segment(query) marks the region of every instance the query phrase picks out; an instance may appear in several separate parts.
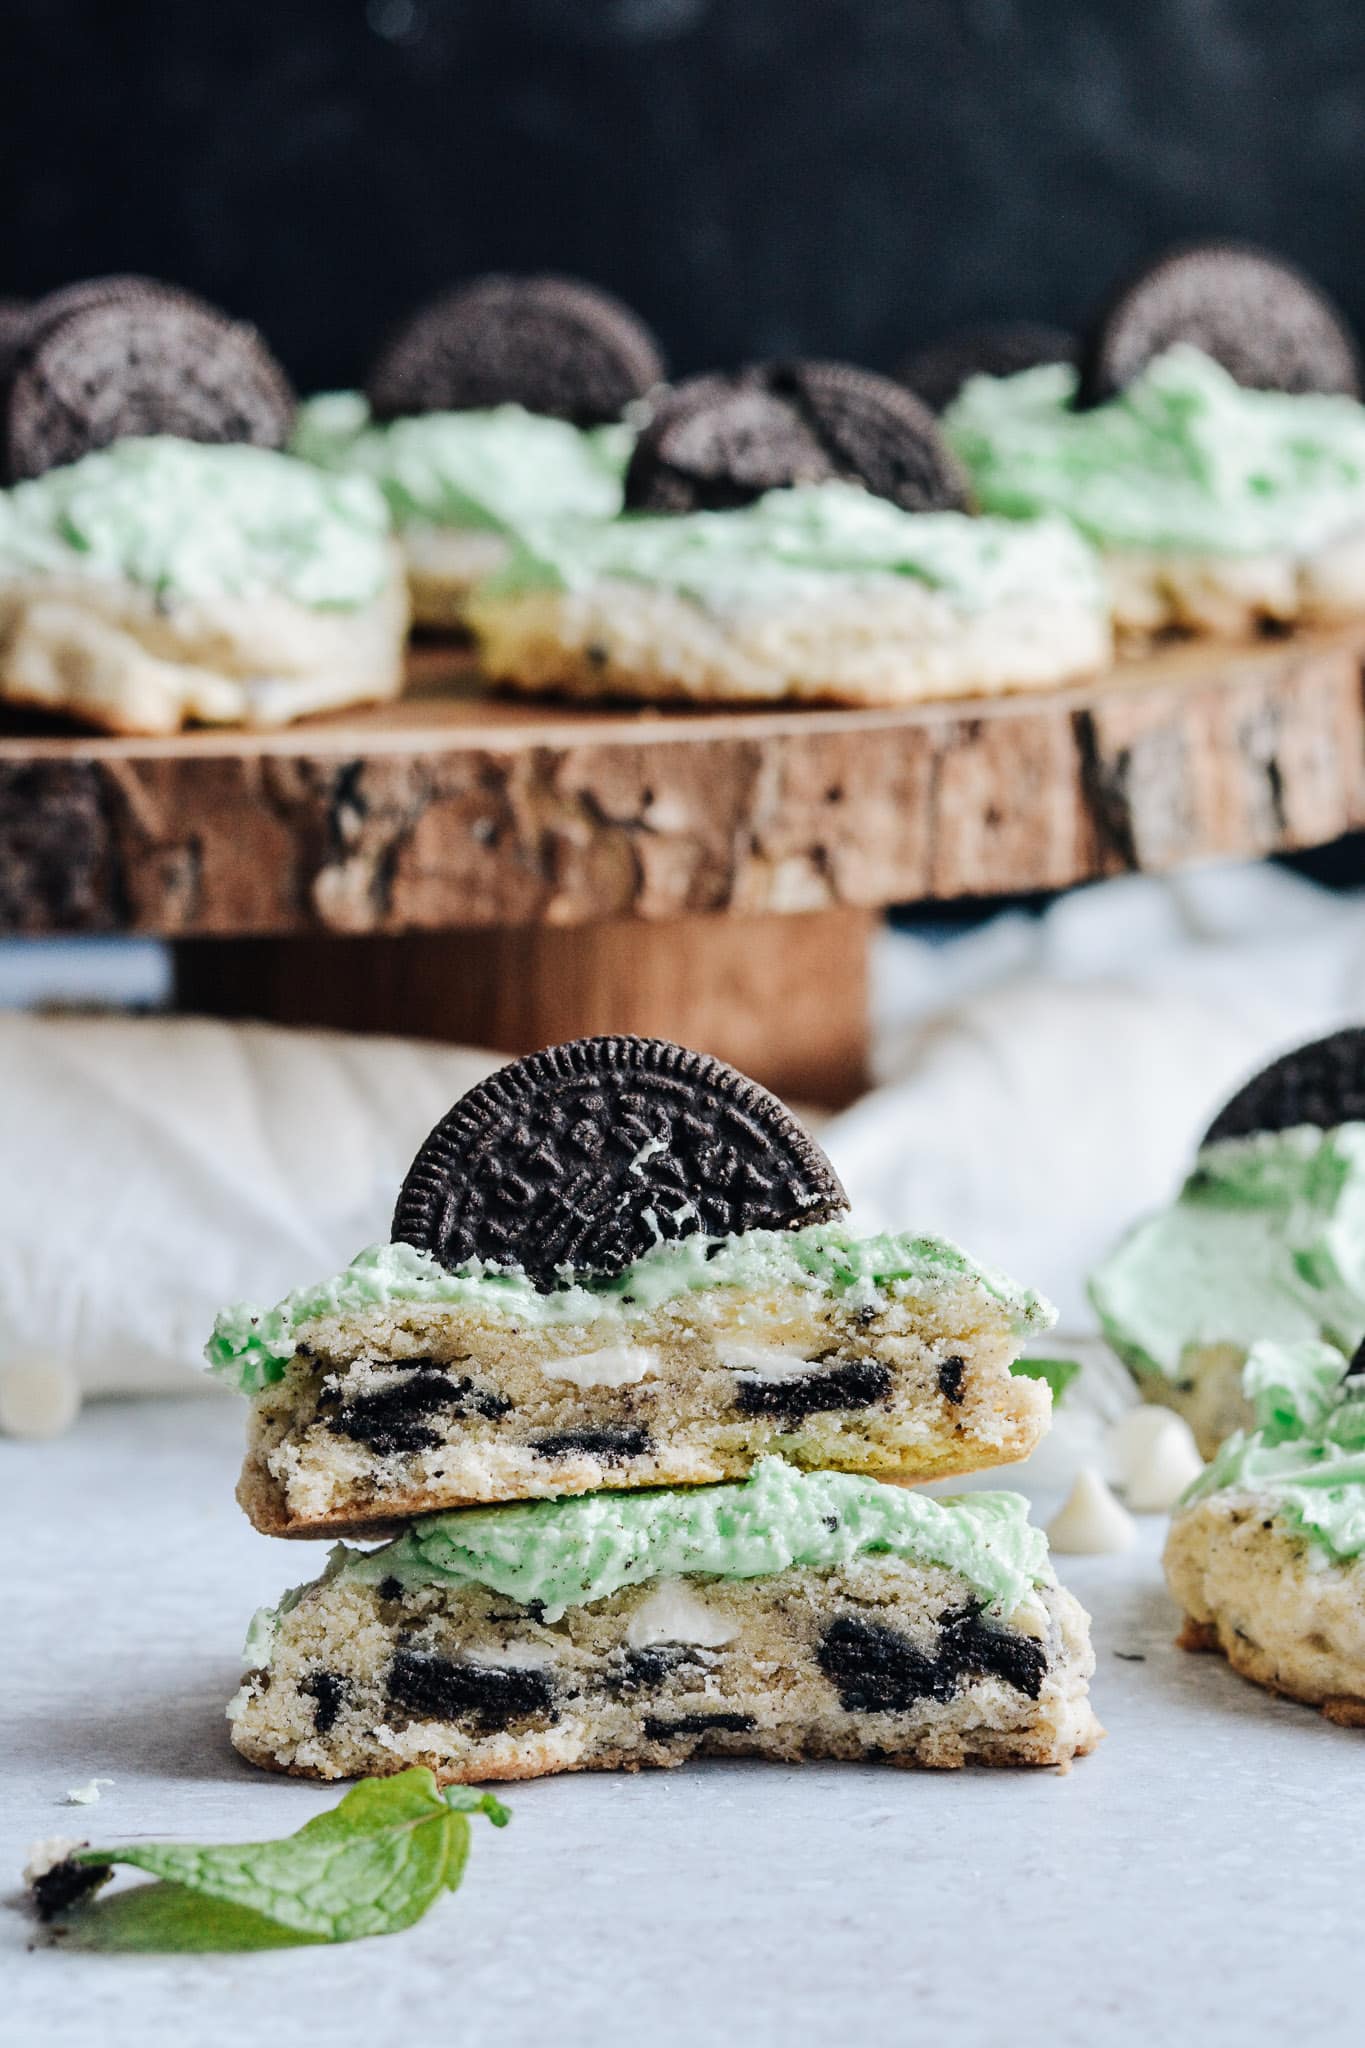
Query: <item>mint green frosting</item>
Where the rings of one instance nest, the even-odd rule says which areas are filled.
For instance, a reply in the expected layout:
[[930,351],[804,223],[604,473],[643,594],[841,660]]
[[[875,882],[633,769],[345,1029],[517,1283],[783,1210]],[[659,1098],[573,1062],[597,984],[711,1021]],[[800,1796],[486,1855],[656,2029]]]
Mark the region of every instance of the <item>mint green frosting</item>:
[[1324,1338],[1349,1351],[1365,1336],[1365,1123],[1348,1123],[1330,1131],[1307,1126],[1206,1145],[1174,1205],[1138,1225],[1090,1278],[1090,1295],[1108,1339],[1133,1370],[1178,1380],[1186,1374],[1191,1349],[1223,1345],[1247,1351],[1261,1339],[1279,1342]]
[[1251,1495],[1272,1504],[1275,1515],[1338,1562],[1365,1555],[1365,1377],[1346,1378],[1346,1358],[1334,1347],[1310,1340],[1292,1344],[1262,1343],[1252,1347],[1243,1376],[1243,1389],[1255,1412],[1256,1429],[1231,1435],[1183,1498],[1182,1507],[1222,1492]]
[[344,1571],[371,1584],[393,1575],[405,1585],[478,1583],[522,1604],[543,1603],[546,1621],[649,1580],[694,1575],[743,1580],[768,1576],[793,1568],[828,1569],[867,1555],[888,1554],[956,1571],[990,1607],[1010,1612],[1039,1585],[1052,1583],[1045,1536],[1028,1523],[1028,1503],[1018,1494],[981,1492],[946,1501],[860,1476],[829,1472],[803,1473],[775,1457],[761,1459],[745,1482],[604,1494],[427,1516],[379,1551],[347,1553]]
[[205,445],[165,436],[125,440],[0,494],[0,579],[47,575],[133,583],[171,601],[281,594],[311,609],[353,609],[372,601],[393,577],[388,513],[381,495],[364,477],[329,477],[288,455],[246,445]]
[[1187,550],[1234,556],[1286,550],[1303,557],[1365,521],[1365,408],[1348,397],[1266,392],[1241,388],[1220,366],[1191,347],[1181,344],[1154,360],[1121,395],[1093,409],[1075,410],[1076,371],[1066,364],[1040,366],[1006,378],[972,377],[943,418],[948,438],[967,468],[981,509],[1017,518],[1061,514],[1100,544],[1124,548]]
[[434,412],[373,424],[364,395],[347,391],[321,394],[299,407],[291,452],[325,470],[369,477],[384,493],[398,527],[422,524],[499,531],[527,520],[559,516],[608,521],[621,510],[623,477],[634,441],[633,429],[621,423],[585,429],[508,404],[485,410]]
[[1087,547],[1063,522],[1042,521],[1026,526],[954,513],[909,513],[853,484],[833,481],[770,492],[751,505],[734,510],[661,516],[631,514],[603,524],[529,521],[518,528],[512,559],[485,585],[491,595],[543,587],[573,590],[607,579],[671,588],[700,603],[724,607],[755,598],[770,602],[828,586],[828,579],[903,578],[942,592],[963,609],[983,609],[1008,597],[1055,597],[1067,602],[1102,603],[1097,563]]
[[794,1288],[845,1298],[851,1306],[875,1305],[881,1295],[900,1297],[947,1282],[968,1284],[1002,1307],[1016,1332],[1049,1327],[1056,1314],[1045,1300],[970,1258],[946,1239],[890,1234],[860,1236],[842,1221],[790,1231],[755,1230],[719,1240],[698,1234],[659,1244],[624,1272],[608,1278],[576,1277],[566,1269],[561,1286],[542,1294],[520,1269],[496,1268],[475,1259],[449,1271],[426,1252],[402,1243],[371,1245],[333,1278],[296,1290],[271,1310],[239,1304],[220,1312],[205,1354],[210,1370],[250,1395],[281,1379],[305,1325],[325,1316],[358,1313],[396,1303],[467,1307],[532,1328],[644,1314],[680,1294],[718,1288]]

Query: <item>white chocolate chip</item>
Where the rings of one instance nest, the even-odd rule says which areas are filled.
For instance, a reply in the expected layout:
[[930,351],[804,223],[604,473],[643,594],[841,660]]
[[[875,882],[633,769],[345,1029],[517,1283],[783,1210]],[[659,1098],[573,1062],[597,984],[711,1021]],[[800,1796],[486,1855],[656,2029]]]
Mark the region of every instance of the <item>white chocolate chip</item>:
[[635,1650],[662,1644],[687,1644],[714,1649],[732,1641],[739,1633],[739,1626],[678,1582],[665,1582],[636,1609],[626,1629],[627,1644]]
[[798,1350],[776,1345],[725,1342],[718,1346],[718,1361],[729,1370],[743,1376],[771,1382],[802,1376],[819,1369]]
[[0,1359],[0,1433],[35,1440],[55,1437],[65,1432],[75,1420],[81,1405],[80,1389],[73,1371],[62,1359],[38,1353],[28,1353]]
[[1119,1554],[1131,1548],[1136,1538],[1136,1524],[1112,1493],[1096,1468],[1085,1465],[1078,1474],[1066,1502],[1046,1528],[1050,1547],[1061,1554]]
[[1204,1465],[1187,1421],[1173,1413],[1155,1409],[1147,1411],[1156,1417],[1156,1425],[1125,1445],[1118,1464],[1118,1480],[1124,1489],[1128,1506],[1136,1512],[1170,1513],[1188,1486],[1203,1472]]
[[65,1803],[69,1805],[86,1805],[97,1803],[101,1797],[101,1787],[113,1785],[115,1781],[112,1777],[97,1776],[92,1778],[83,1785],[69,1789],[65,1796]]
[[658,1352],[642,1345],[621,1344],[582,1354],[547,1357],[541,1361],[541,1369],[547,1377],[568,1381],[581,1388],[593,1386],[618,1387],[640,1381],[659,1372],[661,1361]]

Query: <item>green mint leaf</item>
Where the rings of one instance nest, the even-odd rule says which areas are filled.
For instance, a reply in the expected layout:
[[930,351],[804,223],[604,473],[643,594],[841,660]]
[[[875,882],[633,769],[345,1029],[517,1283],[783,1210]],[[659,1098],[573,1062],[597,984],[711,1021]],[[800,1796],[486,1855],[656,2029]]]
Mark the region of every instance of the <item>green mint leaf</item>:
[[430,1770],[414,1769],[391,1778],[361,1781],[333,1808],[283,1840],[221,1846],[167,1843],[88,1848],[76,1852],[75,1862],[92,1865],[127,1864],[163,1881],[101,1902],[82,1915],[87,1946],[106,1928],[115,1946],[230,1947],[278,1946],[291,1940],[344,1941],[397,1931],[416,1922],[442,1891],[457,1888],[469,1854],[469,1813],[482,1812],[498,1827],[510,1817],[496,1799],[461,1786],[440,1791]]
[[107,1953],[227,1953],[324,1944],[326,1937],[293,1931],[255,1910],[198,1894],[181,1885],[160,1881],[135,1885],[103,1899],[74,1918],[68,1927],[66,1945]]
[[1070,1359],[1055,1359],[1036,1357],[1026,1357],[1015,1360],[1011,1370],[1018,1375],[1046,1381],[1050,1388],[1054,1404],[1059,1403],[1067,1389],[1077,1377],[1081,1369],[1078,1361]]

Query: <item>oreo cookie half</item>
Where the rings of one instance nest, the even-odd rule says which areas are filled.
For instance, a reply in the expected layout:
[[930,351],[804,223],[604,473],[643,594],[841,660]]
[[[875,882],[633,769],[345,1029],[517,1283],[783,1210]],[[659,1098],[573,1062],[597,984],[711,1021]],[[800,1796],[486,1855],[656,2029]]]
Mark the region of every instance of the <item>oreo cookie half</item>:
[[128,436],[166,434],[203,442],[244,442],[275,449],[286,442],[292,423],[295,400],[287,378],[254,329],[185,294],[140,279],[98,280],[72,289],[76,302],[45,316],[41,304],[5,396],[5,441],[9,474],[16,479],[34,477]]
[[637,316],[612,295],[580,282],[558,277],[489,275],[449,292],[416,313],[383,348],[370,374],[366,392],[375,417],[385,419],[434,411],[475,409],[509,403],[584,426],[610,422],[665,377],[664,364],[655,339]]
[[1045,364],[1076,362],[1079,346],[1076,338],[1065,330],[1040,323],[1004,322],[965,327],[907,355],[897,366],[895,376],[937,414],[944,412],[971,376],[1005,377]]
[[1106,302],[1082,349],[1077,404],[1090,407],[1118,394],[1160,353],[1179,342],[1189,343],[1221,364],[1239,384],[1254,389],[1360,395],[1360,363],[1352,331],[1333,302],[1292,264],[1256,248],[1233,243],[1212,242],[1175,249],[1124,282]]
[[1311,1125],[1328,1130],[1346,1122],[1365,1121],[1365,1027],[1348,1027],[1283,1055],[1246,1083],[1214,1120],[1202,1141],[1204,1145],[1226,1139]]
[[627,509],[658,512],[732,509],[751,502],[768,490],[840,478],[852,481],[912,512],[964,508],[968,500],[968,482],[929,411],[914,395],[889,378],[842,364],[795,361],[688,379],[663,396],[637,442],[624,484]]
[[827,1219],[847,1207],[845,1191],[820,1148],[773,1096],[719,1060],[662,1040],[608,1035],[569,1042],[506,1066],[462,1098],[428,1136],[406,1177],[395,1210],[392,1239],[418,1246],[452,1269],[471,1258],[524,1269],[542,1292],[554,1287],[564,1266],[599,1276],[617,1275],[659,1241],[701,1233],[718,1237],[754,1228],[787,1229]]

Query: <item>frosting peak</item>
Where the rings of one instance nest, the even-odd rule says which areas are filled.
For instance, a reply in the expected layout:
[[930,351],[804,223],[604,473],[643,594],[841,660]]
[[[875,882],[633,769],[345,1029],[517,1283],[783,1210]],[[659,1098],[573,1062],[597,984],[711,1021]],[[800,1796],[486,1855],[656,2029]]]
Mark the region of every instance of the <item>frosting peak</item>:
[[1241,555],[1286,551],[1303,558],[1365,520],[1365,408],[1349,397],[1269,392],[1242,388],[1213,360],[1183,343],[1158,356],[1121,395],[1090,410],[1073,408],[1078,375],[1071,365],[1050,363],[1006,378],[972,377],[945,416],[944,430],[969,472],[982,509],[1018,518],[1047,513],[1063,515],[1098,543],[1121,547]]

